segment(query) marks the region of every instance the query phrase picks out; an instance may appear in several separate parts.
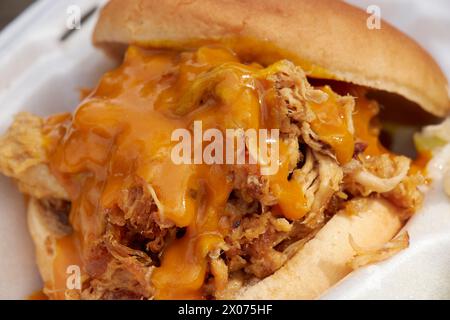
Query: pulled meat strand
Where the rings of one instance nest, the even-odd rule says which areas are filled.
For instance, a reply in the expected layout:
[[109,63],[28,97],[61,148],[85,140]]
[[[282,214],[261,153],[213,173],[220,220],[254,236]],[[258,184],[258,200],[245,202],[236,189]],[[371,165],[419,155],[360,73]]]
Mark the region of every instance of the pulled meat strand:
[[383,193],[391,191],[407,177],[410,166],[411,160],[402,156],[396,156],[392,159],[389,154],[382,154],[384,155],[367,157],[362,156],[358,161],[354,159],[348,164],[344,168],[346,175],[346,180],[351,182],[359,191],[363,196],[367,196],[373,193]]

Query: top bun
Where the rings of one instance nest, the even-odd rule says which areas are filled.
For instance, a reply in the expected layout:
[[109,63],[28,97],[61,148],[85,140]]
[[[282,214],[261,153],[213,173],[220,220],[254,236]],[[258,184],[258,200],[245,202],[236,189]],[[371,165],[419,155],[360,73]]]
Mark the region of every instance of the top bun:
[[450,95],[447,81],[443,73],[431,56],[414,41],[387,23],[382,21],[382,28],[370,30],[367,26],[368,14],[348,4],[333,0],[248,0],[244,1],[234,0],[111,0],[103,9],[94,33],[94,44],[111,51],[128,44],[137,44],[149,47],[181,49],[215,41],[228,43],[240,54],[250,54],[255,60],[272,59],[288,58],[301,66],[313,77],[335,79],[398,94],[418,104],[427,111],[437,116],[446,116],[450,111]]

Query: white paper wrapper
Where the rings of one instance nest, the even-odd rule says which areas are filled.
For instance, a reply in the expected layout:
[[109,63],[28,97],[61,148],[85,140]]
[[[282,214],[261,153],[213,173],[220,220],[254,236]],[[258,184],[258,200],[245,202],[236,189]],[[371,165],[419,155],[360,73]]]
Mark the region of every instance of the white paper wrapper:
[[[13,115],[20,111],[29,111],[42,116],[74,109],[79,101],[79,89],[94,86],[100,75],[113,66],[113,62],[92,47],[90,40],[96,16],[81,25],[81,29],[63,42],[59,40],[66,31],[67,9],[70,5],[79,5],[83,13],[105,1],[85,0],[41,0],[35,4],[0,34],[0,133],[11,123]],[[361,299],[370,298],[450,298],[450,205],[441,190],[428,200],[423,210],[407,226],[411,236],[411,247],[388,261],[359,270],[348,277],[322,298],[344,299],[351,298]],[[10,180],[0,175],[0,299],[23,299],[43,286],[35,265],[34,249],[27,230],[23,198]],[[445,0],[422,1],[400,0],[371,1],[353,0],[361,6],[380,4],[382,16],[421,42],[436,58],[450,77],[450,21],[450,2]],[[433,162],[431,171],[436,177],[435,189],[442,189],[439,181],[444,163],[450,159],[450,146]]]

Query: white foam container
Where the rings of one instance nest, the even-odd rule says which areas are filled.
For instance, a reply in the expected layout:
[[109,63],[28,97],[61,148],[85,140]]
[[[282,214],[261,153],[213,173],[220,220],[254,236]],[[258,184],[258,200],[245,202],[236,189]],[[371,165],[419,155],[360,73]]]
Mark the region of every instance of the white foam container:
[[[65,42],[59,40],[66,31],[67,9],[69,5],[78,5],[83,13],[88,12],[92,7],[103,4],[104,0],[41,0],[34,4],[0,34],[0,132],[4,132],[12,120],[13,115],[20,111],[27,111],[43,116],[59,112],[74,110],[79,101],[79,88],[93,87],[101,75],[114,66],[114,62],[92,47],[90,39],[96,19],[95,15],[81,25],[81,29],[75,32]],[[410,248],[380,264],[363,268],[353,273],[324,295],[323,299],[385,299],[423,298],[450,299],[450,204],[442,189],[442,173],[450,158],[450,145],[430,165],[430,172],[435,182],[433,196],[428,198],[423,209],[406,225],[411,237]],[[27,230],[23,198],[9,179],[0,175],[0,299],[23,299],[42,286],[35,262],[33,246]],[[415,20],[423,22],[444,12],[450,12],[449,2],[440,0],[426,1],[433,4],[425,11],[421,0],[413,1],[379,1],[382,9],[386,8],[387,17],[399,22],[397,26],[407,31],[417,31],[416,37],[431,51],[450,75],[450,43],[448,35],[439,28],[450,29],[450,18],[436,21],[432,19],[433,24],[426,24],[429,33],[423,34],[420,28],[410,28]],[[405,8],[413,18],[406,19],[402,14],[396,16],[394,9]],[[433,35],[447,38],[434,40]],[[366,1],[354,0],[361,5]],[[367,1],[371,5],[378,1]],[[415,5],[417,10],[411,10]]]

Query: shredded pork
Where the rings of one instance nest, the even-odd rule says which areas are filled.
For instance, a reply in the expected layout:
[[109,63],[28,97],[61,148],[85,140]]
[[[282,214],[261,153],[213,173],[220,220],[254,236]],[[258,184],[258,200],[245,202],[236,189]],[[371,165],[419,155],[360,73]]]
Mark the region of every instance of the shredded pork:
[[383,193],[391,191],[405,179],[408,173],[410,166],[410,161],[408,158],[401,156],[397,156],[392,159],[387,153],[380,156],[373,156],[368,158],[362,157],[349,163],[344,169],[346,173],[346,181],[348,181],[349,189],[353,189],[355,194],[359,192],[362,196],[367,196],[373,193]]
[[[382,196],[401,208],[408,218],[422,202],[422,196],[417,187],[424,182],[420,175],[408,176],[410,160],[401,156],[384,155],[369,157],[361,155],[366,147],[363,142],[356,145],[354,159],[345,166],[340,165],[332,148],[311,129],[311,123],[316,117],[308,105],[313,102],[320,104],[327,100],[327,94],[309,84],[303,71],[289,62],[282,61],[273,66],[275,72],[269,74],[266,79],[276,93],[275,118],[279,121],[281,138],[289,147],[289,179],[294,179],[300,183],[306,199],[307,215],[296,222],[280,217],[275,208],[278,201],[271,189],[270,181],[253,166],[231,166],[228,177],[233,184],[233,189],[221,218],[221,225],[231,231],[225,236],[223,245],[209,255],[209,273],[204,287],[205,295],[213,298],[224,296],[232,284],[264,278],[274,273],[311,238],[338,210],[342,203],[355,196]],[[130,185],[124,189],[115,206],[104,210],[104,235],[92,242],[85,257],[87,274],[83,282],[83,289],[79,298],[88,299],[151,298],[153,294],[150,277],[154,268],[159,266],[162,253],[170,241],[183,235],[183,230],[164,220],[161,206],[151,186],[144,181],[131,180]],[[8,132],[0,141],[0,171],[17,180],[21,190],[34,197],[45,198],[67,199],[67,195],[50,171],[43,145],[42,119],[28,114],[20,114]],[[359,250],[352,263],[354,268],[376,261],[381,261],[407,245],[405,238],[399,238],[381,249],[375,251]],[[354,132],[352,117],[355,103],[354,98],[347,96],[338,98],[338,103],[344,108],[348,130]]]

